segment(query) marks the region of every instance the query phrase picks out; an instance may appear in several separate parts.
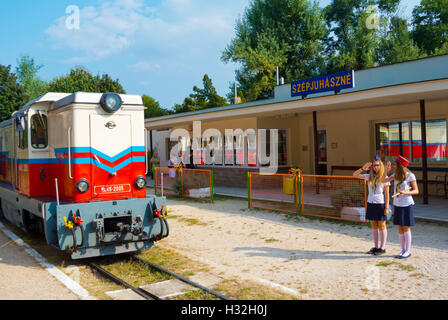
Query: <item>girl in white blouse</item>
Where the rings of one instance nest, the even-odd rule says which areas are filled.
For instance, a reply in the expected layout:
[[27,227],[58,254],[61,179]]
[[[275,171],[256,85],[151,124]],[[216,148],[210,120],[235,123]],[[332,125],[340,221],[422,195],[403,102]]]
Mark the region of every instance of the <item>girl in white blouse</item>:
[[[389,189],[390,183],[388,182],[383,183],[381,180],[384,172],[384,167],[379,156],[376,156],[373,162],[367,162],[364,166],[353,173],[353,176],[367,180],[369,192],[367,202],[366,219],[370,221],[372,229],[374,243],[374,247],[370,249],[371,250],[366,253],[376,255],[380,255],[386,252],[385,247],[387,236],[387,230],[386,226],[387,216],[389,212]],[[369,174],[362,174],[362,171],[366,171],[370,170]]]
[[384,176],[391,170],[391,162],[387,163],[383,178],[384,183],[394,180],[394,194],[397,194],[393,201],[394,209],[394,224],[399,226],[398,227],[399,238],[402,251],[395,258],[404,259],[411,256],[411,244],[412,240],[411,231],[411,227],[414,226],[414,201],[411,195],[418,195],[419,191],[415,175],[407,168],[409,161],[400,155],[397,158],[394,164],[395,169],[395,173],[388,177]]

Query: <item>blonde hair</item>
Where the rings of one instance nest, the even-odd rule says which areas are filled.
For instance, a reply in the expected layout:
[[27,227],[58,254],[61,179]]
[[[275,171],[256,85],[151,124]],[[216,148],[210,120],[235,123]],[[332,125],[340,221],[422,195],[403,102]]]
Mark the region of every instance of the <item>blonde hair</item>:
[[[372,165],[370,169],[369,175],[368,184],[372,186],[373,185],[375,180],[377,179],[377,181],[381,183],[379,179],[383,176],[384,172],[384,166],[381,160],[376,160],[372,162]],[[376,163],[374,162],[379,162],[380,168],[375,178],[375,175],[373,169],[373,163]]]

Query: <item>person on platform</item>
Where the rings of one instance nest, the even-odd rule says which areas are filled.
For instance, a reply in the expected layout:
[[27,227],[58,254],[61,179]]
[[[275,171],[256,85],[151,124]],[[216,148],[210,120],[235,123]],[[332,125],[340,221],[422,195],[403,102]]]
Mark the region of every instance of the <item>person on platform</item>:
[[411,245],[412,241],[411,228],[414,224],[414,204],[413,195],[418,195],[419,191],[415,175],[407,168],[409,161],[401,155],[399,155],[394,163],[395,172],[389,177],[385,176],[391,169],[391,162],[387,162],[382,181],[385,182],[394,181],[394,196],[393,194],[394,216],[393,220],[394,225],[398,225],[398,229],[401,251],[395,258],[403,259],[411,257]]
[[159,167],[160,167],[160,159],[158,155],[158,151],[156,150],[154,150],[153,154],[150,160],[150,164],[152,169],[153,175],[153,179],[156,175],[156,168]]
[[[363,167],[354,172],[353,176],[367,181],[369,194],[368,192],[366,219],[370,221],[372,230],[374,245],[367,254],[380,255],[386,252],[385,247],[387,239],[387,232],[386,223],[389,212],[389,182],[380,182],[384,174],[384,166],[379,156],[376,156],[374,160],[363,165]],[[369,174],[362,174],[363,171],[369,171]]]

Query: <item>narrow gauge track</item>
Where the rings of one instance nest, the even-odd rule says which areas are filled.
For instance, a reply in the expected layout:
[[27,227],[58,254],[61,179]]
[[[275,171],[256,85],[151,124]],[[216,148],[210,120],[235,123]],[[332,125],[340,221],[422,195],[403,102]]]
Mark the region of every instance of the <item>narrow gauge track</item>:
[[[96,270],[106,277],[119,284],[133,291],[148,300],[163,300],[163,299],[144,289],[135,287],[96,264],[91,262],[89,264],[92,268]],[[130,258],[145,264],[150,267],[159,271],[165,273],[186,283],[192,286],[202,290],[215,296],[223,300],[233,300],[199,284],[192,281],[172,272],[150,262],[141,258],[129,254]]]
[[104,276],[121,285],[129,289],[130,289],[139,295],[148,300],[162,300],[161,298],[143,289],[135,287],[118,277],[114,275],[98,265],[94,263],[89,263],[90,267],[91,267],[99,272]]

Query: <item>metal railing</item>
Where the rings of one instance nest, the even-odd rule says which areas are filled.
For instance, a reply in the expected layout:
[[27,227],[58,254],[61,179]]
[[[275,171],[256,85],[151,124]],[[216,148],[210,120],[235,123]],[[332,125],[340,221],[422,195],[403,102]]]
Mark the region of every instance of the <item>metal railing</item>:
[[314,216],[333,219],[358,222],[366,222],[365,214],[367,203],[367,192],[366,181],[355,177],[343,176],[333,176],[278,174],[269,175],[252,172],[248,174],[248,204],[250,208],[258,208],[290,213],[298,214],[306,216]]

